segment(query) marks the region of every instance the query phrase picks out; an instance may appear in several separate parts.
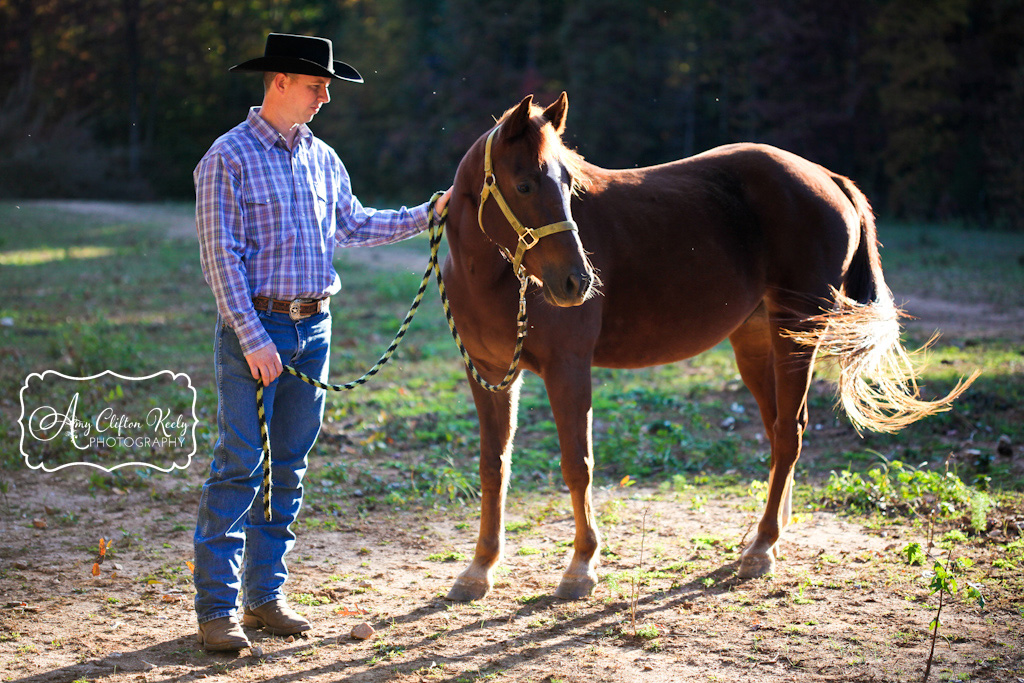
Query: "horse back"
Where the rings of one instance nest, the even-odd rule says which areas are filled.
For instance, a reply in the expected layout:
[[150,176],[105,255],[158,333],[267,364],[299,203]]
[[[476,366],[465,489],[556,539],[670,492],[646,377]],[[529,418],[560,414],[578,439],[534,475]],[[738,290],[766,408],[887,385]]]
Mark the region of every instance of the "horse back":
[[[647,168],[623,170],[588,169],[593,184],[573,207],[582,242],[605,284],[600,300],[602,323],[594,359],[600,364],[635,366],[678,360],[706,350],[728,336],[768,297],[784,292],[811,303],[814,312],[832,287],[840,288],[861,239],[860,210],[835,175],[811,161],[767,145],[743,143],[720,147],[687,159]],[[651,330],[638,345],[637,330]],[[629,345],[644,352],[622,353]]]

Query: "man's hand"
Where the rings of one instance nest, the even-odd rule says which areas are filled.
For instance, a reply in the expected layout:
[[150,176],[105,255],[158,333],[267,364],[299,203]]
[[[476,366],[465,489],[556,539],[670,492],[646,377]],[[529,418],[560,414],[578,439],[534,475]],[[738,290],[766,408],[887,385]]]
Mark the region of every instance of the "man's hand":
[[264,386],[268,386],[283,373],[283,364],[275,345],[271,343],[245,356],[253,378],[257,380],[262,380]]
[[442,214],[451,196],[452,189],[451,187],[443,193],[437,200],[434,207],[435,213],[438,217]]

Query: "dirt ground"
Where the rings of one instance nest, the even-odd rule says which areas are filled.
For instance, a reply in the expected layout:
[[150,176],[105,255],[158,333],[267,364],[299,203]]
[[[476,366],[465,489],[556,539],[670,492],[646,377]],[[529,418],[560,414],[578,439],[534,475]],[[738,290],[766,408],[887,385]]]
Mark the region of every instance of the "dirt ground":
[[[564,492],[513,494],[505,558],[493,593],[479,603],[451,604],[443,597],[474,551],[476,506],[404,511],[388,508],[361,515],[355,497],[339,501],[336,510],[313,504],[303,511],[287,589],[293,604],[314,623],[308,637],[284,639],[249,630],[254,647],[237,654],[209,654],[197,647],[189,566],[195,512],[206,463],[197,462],[182,476],[156,474],[143,486],[126,490],[90,486],[86,474],[71,469],[49,474],[28,471],[6,474],[9,490],[0,503],[0,680],[61,682],[272,681],[377,682],[576,681],[920,681],[931,644],[929,628],[937,602],[919,568],[903,564],[898,551],[910,541],[927,542],[920,531],[907,526],[862,526],[838,514],[802,509],[784,537],[776,576],[744,582],[734,576],[740,547],[756,518],[751,498],[686,491],[677,494],[616,487],[594,493],[606,548],[599,571],[603,580],[592,597],[578,602],[557,601],[551,595],[567,562],[574,528]],[[958,599],[944,607],[931,680],[1024,682],[1024,621],[1017,596],[989,589],[985,608]],[[1021,310],[995,321],[979,306],[951,321],[949,305],[907,302],[923,325],[937,327],[972,319],[976,329],[1021,329]],[[978,550],[974,559],[995,585],[1013,570],[997,566],[995,551]],[[96,577],[92,573],[100,537],[113,542]],[[366,622],[377,631],[368,641],[351,637],[352,628]],[[648,573],[638,585],[630,584],[639,569]]]
[[[920,577],[922,568],[902,565],[897,552],[910,540],[925,540],[905,527],[865,529],[832,513],[804,513],[786,534],[777,576],[743,583],[734,576],[737,546],[755,518],[748,499],[698,500],[684,495],[655,500],[634,489],[600,490],[596,496],[607,547],[600,570],[603,580],[591,599],[567,603],[550,597],[566,561],[573,525],[562,495],[531,496],[515,503],[505,560],[493,593],[484,600],[464,606],[442,598],[465,562],[450,557],[473,554],[475,510],[388,512],[332,518],[331,530],[302,528],[291,561],[290,597],[315,625],[308,638],[286,639],[249,631],[255,647],[237,655],[204,653],[196,643],[189,569],[198,472],[193,477],[157,481],[152,489],[93,493],[64,479],[74,475],[27,473],[15,478],[3,525],[2,576],[0,580],[0,675],[5,680],[62,681],[432,681],[919,681],[930,646],[928,627],[936,602]],[[994,593],[984,610],[959,600],[943,609],[933,680],[1021,681],[1024,676],[1022,618]],[[91,573],[100,537],[114,539],[98,578]],[[638,567],[656,572],[635,590],[636,604],[632,611],[630,578]],[[351,628],[365,621],[377,631],[369,641],[351,638]],[[325,519],[324,513],[308,509],[307,517]]]

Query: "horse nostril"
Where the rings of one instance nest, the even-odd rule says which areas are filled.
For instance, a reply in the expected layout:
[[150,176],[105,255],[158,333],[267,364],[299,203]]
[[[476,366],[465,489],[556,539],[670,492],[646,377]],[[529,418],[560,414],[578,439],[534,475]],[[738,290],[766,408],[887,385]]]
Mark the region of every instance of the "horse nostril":
[[592,279],[590,274],[585,271],[578,271],[567,276],[565,283],[565,296],[576,299],[586,296],[592,285]]
[[572,274],[567,277],[565,290],[567,295],[573,297],[580,291],[581,279],[578,275]]

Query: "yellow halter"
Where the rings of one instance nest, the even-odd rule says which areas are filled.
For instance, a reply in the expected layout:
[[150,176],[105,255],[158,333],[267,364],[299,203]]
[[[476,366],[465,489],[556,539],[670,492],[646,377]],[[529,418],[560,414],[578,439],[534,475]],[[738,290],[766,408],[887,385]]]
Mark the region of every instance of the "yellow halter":
[[534,229],[525,226],[517,219],[499,190],[492,166],[491,155],[492,142],[500,128],[498,125],[487,137],[485,148],[484,171],[485,175],[480,197],[478,220],[481,230],[486,234],[483,224],[483,211],[486,200],[493,196],[506,219],[518,235],[518,245],[514,256],[504,247],[498,246],[512,262],[513,271],[519,276],[522,259],[526,251],[536,245],[542,237],[564,231],[578,232],[577,224],[571,220],[557,222]]

